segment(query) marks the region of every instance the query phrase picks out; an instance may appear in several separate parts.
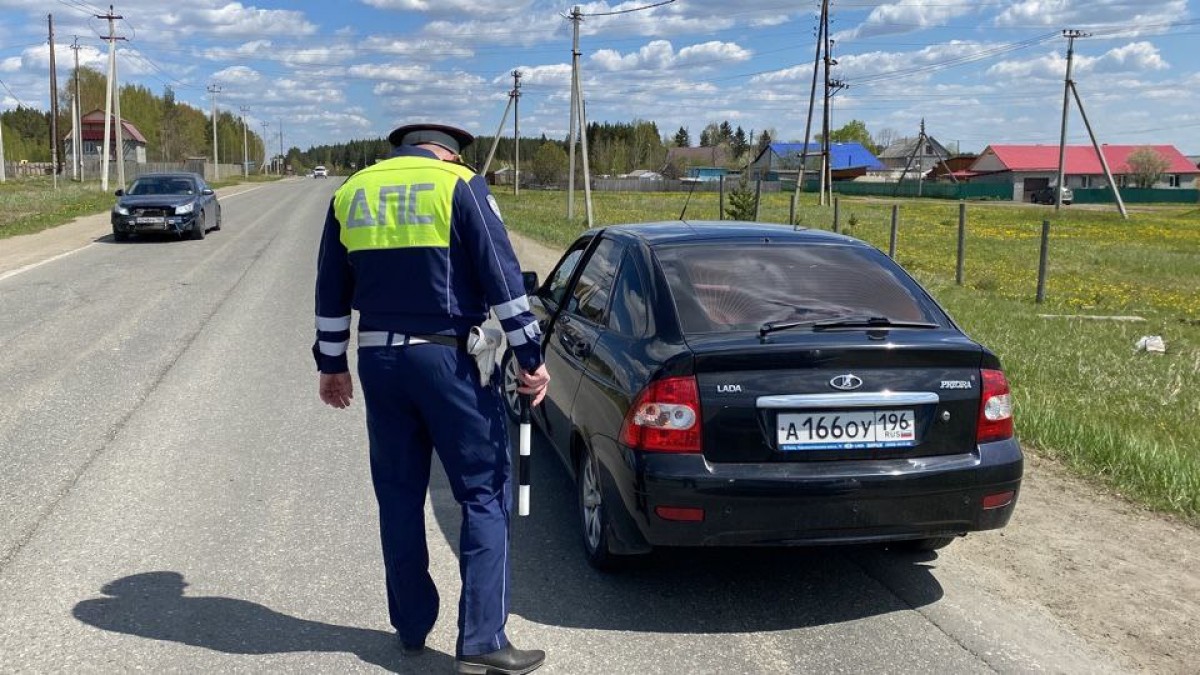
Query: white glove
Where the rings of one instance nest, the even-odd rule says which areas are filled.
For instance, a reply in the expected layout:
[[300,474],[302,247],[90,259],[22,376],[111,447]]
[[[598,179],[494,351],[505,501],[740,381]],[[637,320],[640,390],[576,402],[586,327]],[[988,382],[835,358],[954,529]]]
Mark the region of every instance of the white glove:
[[481,386],[487,387],[497,366],[497,354],[503,345],[504,333],[499,329],[480,326],[476,326],[471,329],[467,339],[467,351],[475,360],[480,374]]

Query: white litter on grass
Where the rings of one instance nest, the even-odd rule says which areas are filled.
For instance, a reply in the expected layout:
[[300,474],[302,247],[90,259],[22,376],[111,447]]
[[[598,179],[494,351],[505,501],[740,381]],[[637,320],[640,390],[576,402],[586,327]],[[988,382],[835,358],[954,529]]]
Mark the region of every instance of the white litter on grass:
[[1157,335],[1151,336],[1144,336],[1139,339],[1135,345],[1135,351],[1144,351],[1152,353],[1165,353],[1166,349],[1165,343],[1162,337]]

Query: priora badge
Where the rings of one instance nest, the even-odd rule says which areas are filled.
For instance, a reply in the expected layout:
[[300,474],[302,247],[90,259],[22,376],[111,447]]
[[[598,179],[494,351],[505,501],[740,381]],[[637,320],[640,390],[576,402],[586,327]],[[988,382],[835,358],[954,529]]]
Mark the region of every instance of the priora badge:
[[858,376],[851,374],[844,374],[832,378],[829,382],[833,388],[844,391],[856,390],[862,386],[863,382]]

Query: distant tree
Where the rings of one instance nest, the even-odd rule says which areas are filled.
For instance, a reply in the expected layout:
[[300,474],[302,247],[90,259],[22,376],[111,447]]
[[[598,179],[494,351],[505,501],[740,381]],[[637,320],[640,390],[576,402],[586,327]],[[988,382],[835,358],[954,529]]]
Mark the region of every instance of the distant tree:
[[735,159],[739,159],[749,150],[749,142],[746,133],[739,124],[731,138],[730,143],[732,153]]
[[676,158],[663,166],[661,173],[665,179],[676,180],[684,176],[684,164],[680,159]]
[[558,143],[548,141],[542,143],[533,156],[531,170],[534,180],[540,185],[548,185],[557,183],[567,173],[568,155]]
[[714,122],[710,122],[705,127],[700,136],[700,147],[712,147],[720,144],[721,140],[720,125]]
[[733,138],[733,129],[727,119],[721,122],[719,129],[719,134],[717,139],[717,143],[730,143]]
[[873,145],[881,150],[886,148],[903,139],[901,135],[897,130],[889,127],[885,127],[872,137],[873,141]]
[[1130,154],[1127,160],[1135,185],[1140,188],[1151,188],[1162,178],[1163,174],[1170,166],[1170,161],[1151,147],[1141,147]]
[[681,126],[673,138],[673,143],[675,147],[690,147],[690,136],[687,129]]
[[774,134],[769,130],[763,130],[758,138],[754,152],[755,156],[759,154],[773,142]]
[[857,120],[852,120],[840,128],[831,132],[830,137],[831,141],[836,142],[858,142],[873,153],[878,153],[879,149],[876,146],[864,122]]

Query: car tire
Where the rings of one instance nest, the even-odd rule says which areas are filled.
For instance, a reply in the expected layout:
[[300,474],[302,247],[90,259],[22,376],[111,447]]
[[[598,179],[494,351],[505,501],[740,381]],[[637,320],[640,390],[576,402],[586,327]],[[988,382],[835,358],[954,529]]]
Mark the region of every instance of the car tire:
[[948,546],[959,538],[956,536],[942,536],[897,542],[893,547],[899,550],[909,552],[930,552],[942,549]]
[[117,242],[124,242],[128,241],[130,236],[128,233],[113,230],[113,240]]
[[207,223],[207,214],[205,211],[201,211],[200,215],[198,216],[193,225],[192,231],[190,233],[190,238],[194,240],[202,240],[205,238]]
[[518,422],[520,418],[519,395],[516,390],[519,383],[519,366],[510,349],[502,358],[501,365],[504,408],[508,415],[514,422]]
[[579,507],[582,541],[587,561],[593,568],[603,571],[611,571],[619,567],[626,557],[616,555],[611,552],[609,542],[610,516],[603,500],[603,492],[598,463],[590,449],[585,449],[580,459],[580,465],[577,472],[577,494]]

